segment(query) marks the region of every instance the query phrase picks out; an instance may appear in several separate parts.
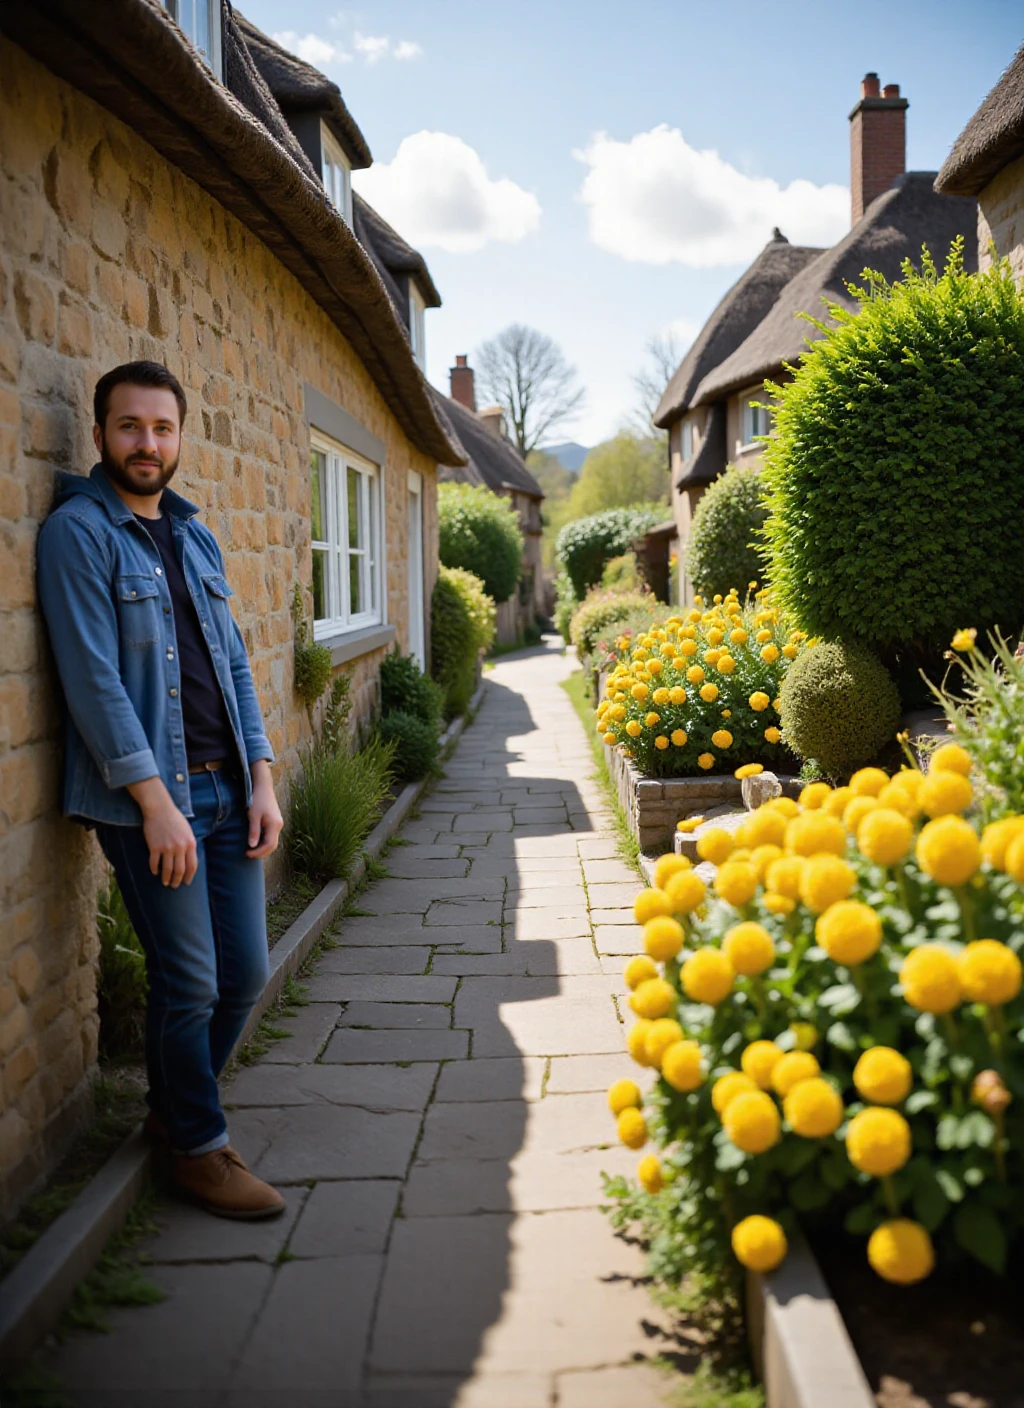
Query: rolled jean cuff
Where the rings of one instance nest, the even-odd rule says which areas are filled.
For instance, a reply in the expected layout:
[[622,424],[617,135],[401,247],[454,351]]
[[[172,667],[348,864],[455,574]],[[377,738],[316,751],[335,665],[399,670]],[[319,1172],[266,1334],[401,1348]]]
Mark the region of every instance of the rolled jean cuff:
[[196,1148],[185,1151],[176,1149],[172,1152],[187,1157],[199,1157],[227,1146],[229,1142],[228,1135],[226,1131]]

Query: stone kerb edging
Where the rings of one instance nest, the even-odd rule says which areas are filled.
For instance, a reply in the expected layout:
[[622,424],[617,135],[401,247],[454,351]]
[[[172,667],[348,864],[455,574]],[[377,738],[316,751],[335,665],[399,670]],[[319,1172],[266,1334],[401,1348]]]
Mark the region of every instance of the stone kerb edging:
[[[0,1370],[8,1372],[23,1364],[56,1325],[78,1286],[96,1265],[109,1238],[120,1229],[152,1176],[152,1148],[139,1126],[89,1182],[68,1209],[57,1218],[0,1285]],[[426,788],[427,780],[407,784],[367,839],[349,880],[334,880],[324,887],[277,943],[270,955],[270,976],[234,1051],[251,1037],[265,1013],[279,1000],[288,977],[295,975],[365,873],[367,862],[378,858]],[[465,714],[452,721],[440,739],[441,755],[446,757],[480,707],[485,685],[480,683]]]

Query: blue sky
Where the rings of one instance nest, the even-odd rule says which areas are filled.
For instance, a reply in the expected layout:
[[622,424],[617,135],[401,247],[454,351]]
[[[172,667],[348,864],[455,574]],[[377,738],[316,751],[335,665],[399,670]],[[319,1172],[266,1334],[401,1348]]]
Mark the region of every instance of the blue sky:
[[340,7],[335,0],[249,0],[240,7],[263,30],[281,35],[336,79],[373,152],[376,166],[355,183],[426,256],[445,305],[427,316],[428,374],[444,390],[451,361],[514,320],[531,324],[554,336],[577,367],[587,391],[586,409],[564,434],[589,445],[613,433],[636,400],[631,381],[651,336],[672,327],[683,344],[778,223],[795,242],[828,243],[848,225],[849,113],[868,69],[908,97],[908,167],[934,170],[1024,37],[1018,0],[927,0],[795,0],[774,8],[741,0],[508,0],[380,0],[372,6]]

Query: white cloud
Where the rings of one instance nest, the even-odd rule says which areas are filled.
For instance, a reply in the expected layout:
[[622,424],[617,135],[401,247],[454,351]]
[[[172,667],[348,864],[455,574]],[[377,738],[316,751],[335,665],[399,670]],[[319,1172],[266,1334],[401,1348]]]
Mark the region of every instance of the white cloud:
[[837,184],[818,186],[806,180],[795,180],[783,188],[772,178],[747,176],[712,150],[699,151],[689,145],[679,130],[662,124],[623,143],[600,133],[575,157],[589,167],[578,196],[588,208],[590,237],[594,244],[631,262],[660,265],[676,262],[698,269],[733,264],[753,259],[777,225],[793,243],[829,246],[837,241],[849,227],[849,190]]
[[394,47],[393,56],[398,61],[410,61],[421,57],[423,53],[422,47],[415,41],[402,40]]
[[365,63],[372,66],[388,55],[390,48],[390,40],[388,36],[366,36],[356,31],[353,42],[356,50],[362,57]]
[[271,37],[277,43],[304,61],[316,67],[321,68],[332,65],[351,62],[352,55],[337,45],[313,33],[309,33],[303,36],[294,31],[274,32]]
[[683,352],[689,349],[703,326],[701,322],[684,315],[669,322],[660,330],[663,337],[673,340],[676,346]]
[[422,131],[403,139],[391,163],[376,162],[371,168],[354,173],[356,188],[403,236],[417,246],[434,246],[453,253],[474,252],[492,241],[515,243],[532,233],[540,223],[541,207],[537,197],[508,178],[492,179],[478,153],[458,136],[439,132]]

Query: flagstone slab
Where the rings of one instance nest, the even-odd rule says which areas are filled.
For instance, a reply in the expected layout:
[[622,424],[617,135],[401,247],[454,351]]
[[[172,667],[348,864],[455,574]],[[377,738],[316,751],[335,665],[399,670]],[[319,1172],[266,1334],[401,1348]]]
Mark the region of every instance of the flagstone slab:
[[448,860],[395,860],[390,857],[387,863],[390,878],[410,880],[437,878],[465,878],[469,871],[469,859],[456,857]]
[[374,1064],[362,1066],[318,1063],[298,1067],[286,1067],[258,1064],[240,1071],[226,1091],[226,1101],[233,1110],[251,1107],[277,1107],[322,1103],[359,1106],[369,1110],[388,1111],[421,1111],[425,1109],[433,1087],[438,1066],[418,1063],[407,1067]]
[[679,1402],[679,1378],[669,1370],[649,1364],[607,1365],[598,1369],[560,1373],[557,1377],[559,1408],[641,1408],[670,1408]]
[[585,909],[587,900],[583,883],[539,886],[521,884],[508,895],[506,909],[522,911],[529,909],[545,908],[566,917]]
[[594,942],[598,953],[604,955],[633,956],[643,951],[643,941],[641,929],[634,921],[628,924],[596,924],[594,930]]
[[520,1099],[525,1101],[540,1100],[547,1063],[543,1058],[516,1057],[491,1059],[475,1058],[468,1062],[446,1064],[442,1068],[434,1098],[435,1104],[488,1102]]
[[329,950],[317,961],[317,974],[329,973],[359,975],[425,975],[429,961],[430,948],[425,946],[369,944],[364,946],[348,945]]
[[289,1244],[289,1254],[299,1258],[335,1257],[383,1253],[403,1185],[396,1180],[318,1182],[309,1194]]
[[263,1058],[270,1064],[298,1064],[315,1061],[341,1016],[341,1007],[336,1003],[311,1002],[298,1008],[292,1016],[274,1015],[272,1023],[274,1028],[288,1033],[286,1037],[275,1038],[268,1048]]
[[433,926],[429,931],[435,938],[435,950],[437,955],[458,953],[471,954],[497,954],[502,952],[504,945],[502,928],[499,924],[489,925],[465,925]]
[[161,1196],[153,1212],[152,1219],[160,1229],[156,1235],[144,1241],[142,1250],[147,1261],[158,1264],[212,1263],[251,1260],[273,1263],[288,1241],[297,1223],[309,1192],[301,1186],[286,1190],[286,1211],[277,1218],[249,1224],[222,1218],[213,1218],[204,1209],[182,1200]]
[[585,910],[577,913],[558,912],[557,906],[554,913],[550,908],[539,908],[510,912],[506,919],[506,930],[511,938],[526,940],[590,937],[591,926]]
[[607,1203],[601,1175],[634,1176],[638,1156],[621,1145],[569,1153],[522,1152],[510,1161],[467,1159],[413,1165],[403,1197],[403,1214],[406,1218],[460,1216],[509,1211],[529,1213],[600,1207]]
[[391,1029],[398,1028],[449,1028],[451,1024],[451,1008],[445,1005],[433,1004],[381,1003],[357,1001],[348,1005],[339,1024],[341,1028],[354,1027],[381,1028]]
[[571,976],[597,974],[603,971],[589,937],[551,940],[510,940],[505,952],[482,955],[454,955],[438,951],[433,960],[432,972],[439,974],[457,974],[461,976]]
[[623,1050],[617,1054],[582,1056],[569,1055],[552,1059],[545,1087],[546,1094],[557,1095],[585,1092],[605,1091],[614,1081],[624,1078],[632,1079],[643,1089],[654,1084],[653,1073],[634,1064],[628,1055],[623,1041]]
[[[404,1176],[419,1131],[420,1115],[412,1112],[387,1112],[319,1103],[310,1105],[264,1110],[247,1109],[236,1114],[231,1124],[240,1151],[256,1175],[271,1182],[296,1183],[311,1180],[349,1178],[391,1178]],[[247,1147],[258,1144],[259,1152],[251,1159],[247,1154]]]
[[420,976],[400,974],[350,974],[317,971],[307,982],[310,998],[316,1001],[350,1002],[355,1001],[427,1003],[452,1003],[458,981],[452,977],[427,974]]
[[503,903],[502,898],[492,901],[484,901],[473,898],[459,898],[435,902],[430,905],[425,917],[425,925],[429,928],[440,926],[501,924]]
[[337,1063],[355,1064],[413,1062],[467,1059],[469,1052],[469,1033],[465,1031],[441,1030],[362,1030],[348,1028],[338,1030],[330,1040],[322,1058],[322,1064]]

